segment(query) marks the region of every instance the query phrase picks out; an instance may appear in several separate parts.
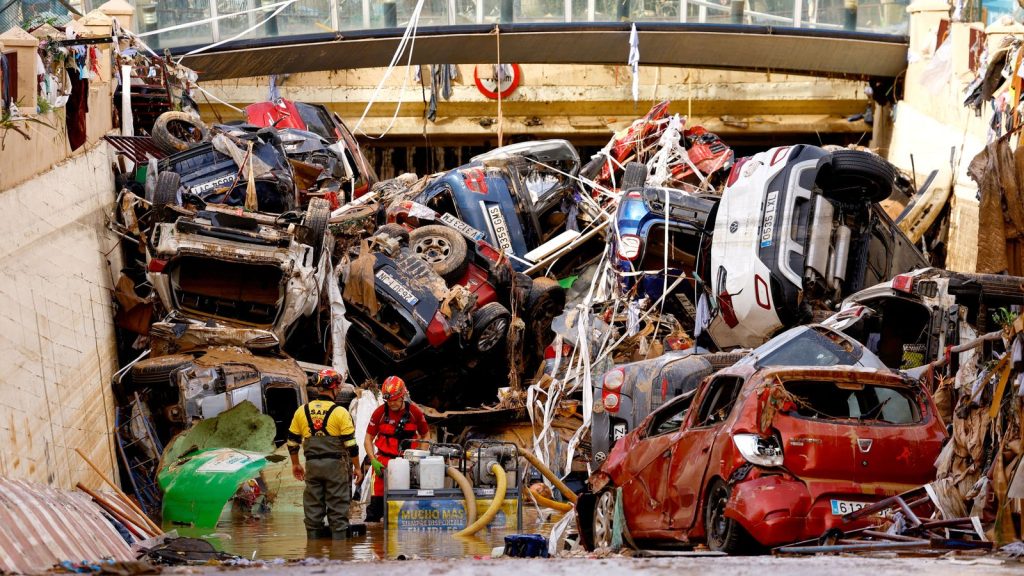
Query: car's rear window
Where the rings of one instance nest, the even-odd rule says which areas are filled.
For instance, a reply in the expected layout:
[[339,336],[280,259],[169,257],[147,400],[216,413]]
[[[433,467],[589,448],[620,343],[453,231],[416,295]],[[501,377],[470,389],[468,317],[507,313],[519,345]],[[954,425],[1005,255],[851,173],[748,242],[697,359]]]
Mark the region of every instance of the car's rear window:
[[817,330],[812,327],[758,359],[757,366],[818,366],[855,365],[862,356],[862,349],[834,333],[826,330]]
[[900,425],[920,423],[924,419],[913,390],[872,385],[862,383],[813,380],[784,382],[784,388],[791,396],[790,414],[808,419],[856,421],[860,423],[879,423]]

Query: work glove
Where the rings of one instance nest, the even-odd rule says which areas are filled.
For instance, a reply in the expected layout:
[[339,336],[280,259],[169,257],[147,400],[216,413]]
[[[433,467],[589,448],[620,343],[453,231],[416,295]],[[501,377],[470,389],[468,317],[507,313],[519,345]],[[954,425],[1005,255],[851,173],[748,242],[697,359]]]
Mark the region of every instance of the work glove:
[[375,458],[371,460],[371,465],[373,469],[376,476],[383,478],[384,474],[384,464]]

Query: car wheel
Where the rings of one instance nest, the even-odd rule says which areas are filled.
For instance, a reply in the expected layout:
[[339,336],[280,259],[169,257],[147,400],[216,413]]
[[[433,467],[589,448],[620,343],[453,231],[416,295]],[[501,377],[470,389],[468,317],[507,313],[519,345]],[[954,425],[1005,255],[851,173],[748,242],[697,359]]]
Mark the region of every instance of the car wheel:
[[714,551],[724,552],[728,554],[742,554],[750,551],[750,538],[742,527],[734,520],[725,516],[725,509],[730,496],[730,488],[720,479],[715,479],[708,488],[704,511],[705,528],[708,548]]
[[468,253],[466,241],[456,230],[442,225],[428,225],[414,230],[410,233],[409,244],[414,253],[431,265],[435,272],[450,284],[459,279],[464,272],[468,263]]
[[483,353],[491,351],[500,343],[507,333],[511,314],[503,305],[496,302],[492,302],[477,310],[474,315],[473,340],[473,348],[478,352]]
[[539,277],[534,280],[527,298],[527,304],[526,308],[531,318],[532,330],[538,341],[538,349],[542,350],[550,341],[548,337],[551,331],[550,326],[553,319],[564,311],[565,303],[565,291],[555,280],[545,277]]
[[151,201],[154,206],[177,205],[177,193],[180,186],[181,177],[178,173],[165,171],[158,174]]
[[892,194],[896,180],[896,170],[890,163],[873,153],[857,150],[837,150],[818,161],[816,183],[827,198],[841,202],[879,202],[886,199]]
[[610,548],[612,543],[613,522],[615,506],[615,494],[613,490],[605,489],[597,497],[594,507],[592,519],[592,540],[594,548]]
[[322,198],[314,198],[309,202],[304,220],[304,225],[310,229],[310,244],[313,249],[313,260],[314,266],[318,265],[323,247],[326,232],[331,210],[329,201]]
[[644,187],[648,173],[646,164],[637,162],[631,162],[626,164],[621,182],[620,189],[626,191]]
[[176,152],[184,151],[194,144],[205,141],[209,138],[209,131],[203,122],[189,113],[177,111],[169,111],[160,115],[155,122],[152,131],[153,142],[164,151],[172,154]]
[[163,385],[169,385],[171,375],[181,368],[192,363],[193,357],[187,354],[173,354],[144,360],[135,364],[131,370],[132,383],[134,388],[138,388]]
[[389,236],[398,240],[400,245],[408,245],[410,238],[410,232],[402,225],[394,223],[389,223],[377,228],[376,234],[381,234]]

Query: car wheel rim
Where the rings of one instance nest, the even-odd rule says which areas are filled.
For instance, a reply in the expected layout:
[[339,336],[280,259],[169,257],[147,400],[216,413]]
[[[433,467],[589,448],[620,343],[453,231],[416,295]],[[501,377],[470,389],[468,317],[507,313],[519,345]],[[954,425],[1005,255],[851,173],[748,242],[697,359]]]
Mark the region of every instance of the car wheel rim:
[[614,505],[611,491],[602,493],[599,497],[594,510],[593,536],[595,548],[605,548],[610,547],[611,543],[612,521],[614,510]]
[[481,333],[478,346],[479,351],[488,351],[494,347],[500,340],[505,331],[507,323],[504,319],[498,319],[486,325]]
[[451,245],[446,239],[435,237],[429,237],[423,239],[415,244],[414,251],[429,263],[434,264],[441,262],[449,258],[451,251]]
[[729,528],[729,521],[725,514],[725,508],[728,498],[726,491],[724,487],[717,487],[709,499],[708,505],[709,509],[708,535],[709,545],[713,550],[720,550],[725,541],[725,538]]

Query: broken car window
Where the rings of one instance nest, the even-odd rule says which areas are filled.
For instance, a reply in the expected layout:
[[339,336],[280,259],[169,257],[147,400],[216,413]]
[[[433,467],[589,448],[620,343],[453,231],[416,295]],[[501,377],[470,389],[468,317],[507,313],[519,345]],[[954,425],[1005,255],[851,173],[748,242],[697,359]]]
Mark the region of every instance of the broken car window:
[[813,329],[802,332],[787,342],[759,359],[757,366],[815,366],[854,365],[862,357],[861,350],[840,338],[835,340]]
[[711,381],[700,405],[700,409],[694,427],[712,426],[722,422],[728,417],[743,384],[743,379],[733,376],[722,376]]
[[695,395],[695,391],[691,391],[676,399],[662,410],[656,414],[651,423],[649,436],[656,436],[677,431],[681,426],[685,418],[689,408]]
[[911,392],[907,390],[854,383],[826,381],[796,381],[784,383],[785,390],[793,395],[795,407],[790,413],[803,418],[816,419],[854,420],[860,422],[879,422],[898,425],[919,423],[923,420],[919,405]]

